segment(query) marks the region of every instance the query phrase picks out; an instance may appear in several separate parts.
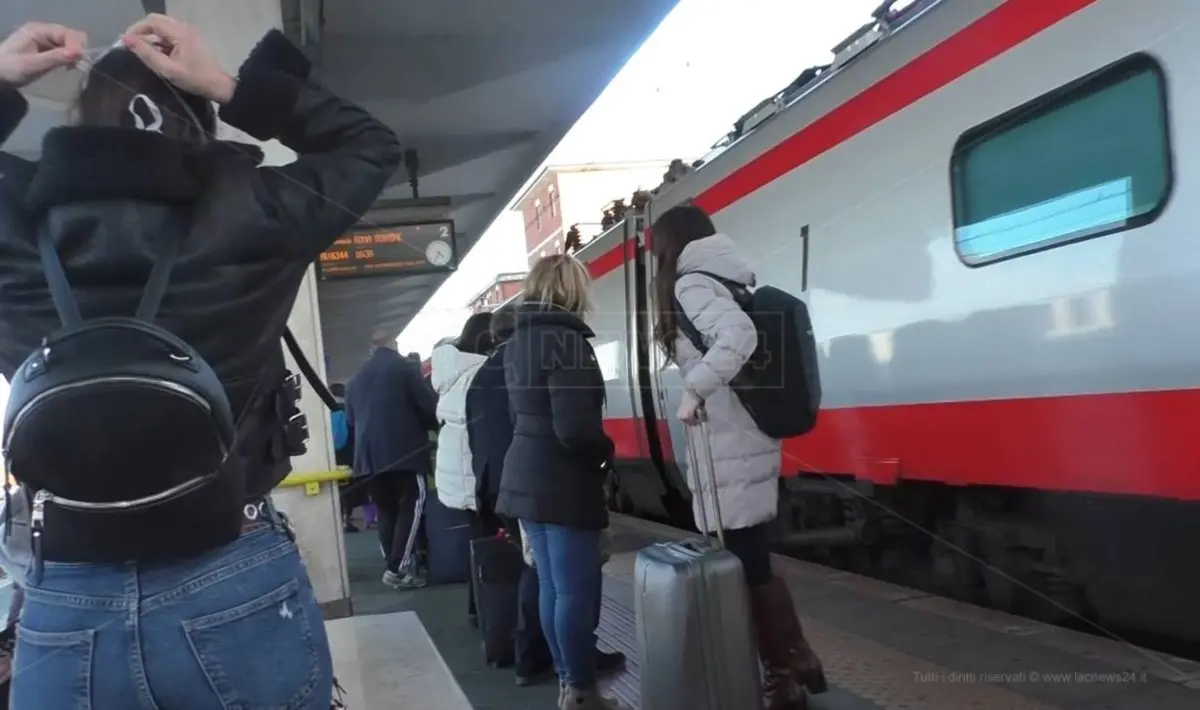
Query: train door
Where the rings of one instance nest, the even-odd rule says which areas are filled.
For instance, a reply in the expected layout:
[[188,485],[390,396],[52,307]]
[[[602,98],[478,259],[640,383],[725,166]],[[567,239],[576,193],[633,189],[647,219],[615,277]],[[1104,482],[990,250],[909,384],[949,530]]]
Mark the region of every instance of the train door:
[[595,333],[593,344],[605,382],[606,400],[604,419],[605,430],[615,444],[616,475],[610,503],[614,509],[629,512],[636,508],[632,501],[638,497],[648,473],[650,478],[658,478],[654,470],[646,471],[650,457],[649,444],[643,430],[638,426],[640,403],[635,384],[637,365],[632,352],[637,313],[625,304],[632,303],[631,294],[637,285],[631,260],[625,257],[637,246],[629,241],[627,222],[621,222],[589,242],[578,255],[592,274],[592,299],[594,307],[588,317],[588,323]]
[[639,442],[619,428],[619,424],[632,418],[629,368],[625,355],[628,349],[630,328],[622,305],[624,301],[629,277],[624,264],[614,265],[610,253],[623,247],[623,225],[617,225],[592,240],[577,256],[589,267],[592,277],[592,309],[586,319],[595,334],[592,343],[605,381],[606,397],[605,428],[617,447],[617,458],[638,456]]
[[605,429],[615,444],[615,475],[610,504],[616,511],[670,518],[663,501],[671,487],[663,476],[662,449],[655,427],[657,420],[646,373],[649,365],[644,334],[646,318],[644,283],[645,267],[641,237],[643,219],[631,216],[593,240],[580,253],[578,257],[587,264],[593,277],[592,293],[594,306],[588,320],[596,334],[594,345],[606,383]]
[[686,470],[680,462],[687,462],[684,426],[673,416],[680,403],[682,383],[677,365],[666,362],[665,354],[653,338],[655,316],[654,271],[656,267],[653,255],[648,248],[650,239],[647,218],[639,217],[638,246],[633,262],[639,278],[635,304],[640,315],[636,341],[641,364],[639,382],[643,414],[642,423],[648,438],[654,443],[655,461],[661,481],[659,514],[680,525],[692,525],[691,496],[684,477]]

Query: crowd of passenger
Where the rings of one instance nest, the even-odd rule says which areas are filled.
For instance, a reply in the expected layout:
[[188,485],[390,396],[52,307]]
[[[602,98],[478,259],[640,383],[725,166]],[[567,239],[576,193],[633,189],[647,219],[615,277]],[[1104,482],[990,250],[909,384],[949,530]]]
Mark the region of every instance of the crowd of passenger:
[[[82,311],[92,317],[133,314],[162,239],[181,241],[158,324],[192,345],[217,374],[239,422],[234,448],[202,490],[145,510],[118,500],[111,515],[75,513],[66,497],[15,495],[6,487],[4,563],[21,590],[0,645],[15,637],[11,698],[15,707],[329,708],[335,682],[320,610],[288,525],[267,497],[290,468],[279,390],[287,380],[278,340],[308,264],[370,207],[400,162],[395,135],[367,113],[321,88],[303,55],[277,32],[264,39],[234,79],[223,71],[194,29],[177,20],[151,15],[93,58],[83,34],[55,25],[30,25],[0,45],[0,140],[12,132],[26,109],[18,88],[56,68],[84,67],[86,75],[74,125],[50,132],[39,164],[0,155],[0,292],[21,295],[0,309],[0,365],[10,382],[25,372],[23,362],[59,325],[44,266],[46,244],[57,250]],[[597,648],[615,447],[604,427],[605,385],[586,320],[592,307],[588,269],[571,255],[551,255],[532,266],[519,304],[469,318],[459,337],[434,349],[429,377],[382,336],[359,373],[335,393],[334,446],[355,477],[342,493],[345,510],[373,505],[387,585],[404,591],[424,586],[429,546],[422,520],[433,488],[439,505],[467,516],[476,538],[504,535],[528,554],[520,583],[515,673],[522,686],[557,676],[560,710],[608,710],[617,706],[597,684],[624,665],[623,655]],[[695,206],[666,211],[655,224],[656,340],[680,370],[684,387],[676,416],[688,426],[706,420],[728,547],[741,561],[750,595],[768,710],[803,709],[806,692],[825,689],[820,662],[805,640],[788,591],[771,569],[766,528],[777,511],[780,443],[760,433],[729,385],[750,356],[743,345],[753,324],[716,276],[752,287],[755,275],[734,244]],[[215,141],[217,105],[220,118],[261,140],[278,138],[300,155],[289,167],[261,168],[253,151]],[[678,333],[682,313],[711,345],[703,353]],[[152,463],[172,442],[148,441],[137,456]],[[477,617],[479,604],[472,584],[467,618]],[[23,484],[35,467],[9,469]],[[121,476],[122,472],[86,471],[87,476]]]
[[[591,306],[588,269],[569,254],[540,258],[526,278],[520,303],[469,317],[459,337],[434,348],[429,382],[419,380],[417,365],[383,348],[349,385],[382,399],[399,392],[410,412],[398,421],[422,422],[434,397],[434,427],[440,427],[434,471],[436,493],[443,505],[469,512],[475,537],[484,538],[504,531],[526,550],[528,564],[521,579],[516,661],[517,682],[526,686],[553,672],[560,682],[559,707],[585,710],[614,708],[616,702],[600,694],[597,681],[623,667],[622,654],[598,650],[597,640],[608,525],[608,488],[612,483],[615,447],[604,428],[605,381],[590,340],[596,335],[586,323]],[[742,347],[723,344],[753,342],[744,331],[754,328],[728,292],[686,275],[700,272],[753,285],[754,274],[730,238],[717,233],[709,217],[693,206],[666,211],[653,227],[659,268],[655,279],[666,303],[676,304],[714,346],[703,354],[679,334],[674,305],[660,308],[656,314],[658,344],[680,368],[685,384],[677,417],[689,425],[705,416],[728,548],[741,560],[750,590],[751,610],[763,668],[767,710],[804,708],[806,689],[816,693],[826,689],[821,664],[805,640],[787,588],[771,569],[768,528],[777,511],[780,443],[762,435],[728,386],[750,355]],[[358,405],[351,397],[348,406],[359,446],[369,446]],[[385,383],[375,378],[375,357],[392,364],[397,375]],[[405,475],[418,483],[430,459],[426,456]],[[476,619],[475,585],[469,585],[469,619]],[[396,587],[396,568],[389,566],[384,582]],[[356,467],[370,465],[356,456]]]

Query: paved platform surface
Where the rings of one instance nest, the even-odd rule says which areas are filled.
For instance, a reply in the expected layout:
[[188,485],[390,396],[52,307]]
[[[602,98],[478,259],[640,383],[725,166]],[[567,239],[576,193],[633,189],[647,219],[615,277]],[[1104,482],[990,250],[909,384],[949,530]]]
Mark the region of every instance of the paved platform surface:
[[410,611],[343,619],[325,623],[335,661],[335,674],[345,692],[344,701],[349,708],[402,708],[406,710],[472,710],[470,704],[416,614]]
[[[1189,710],[1200,707],[1200,664],[1124,644],[1013,617],[808,563],[777,557],[775,567],[791,588],[808,635],[823,660],[832,688],[809,704],[815,710]],[[396,592],[381,584],[382,560],[372,531],[346,536],[355,615],[414,611],[475,710],[553,709],[556,693],[553,685],[518,689],[511,671],[489,669],[484,662],[478,631],[466,625],[466,589],[461,585],[428,588],[415,592]],[[627,671],[611,683],[610,691],[637,709],[638,666],[635,652],[632,579],[635,551],[649,543],[679,537],[679,532],[655,524],[613,516],[614,557],[607,567],[601,645],[625,651],[631,659]],[[408,706],[387,704],[382,697],[378,705],[352,705],[352,710]]]
[[[418,591],[400,592],[382,585],[383,562],[374,530],[346,535],[347,557],[351,580],[352,603],[355,619],[370,623],[373,615],[404,611],[414,611],[474,710],[553,710],[557,697],[557,687],[553,685],[518,688],[511,670],[489,669],[484,658],[479,630],[469,627],[466,620],[467,598],[465,585],[432,586]],[[408,710],[407,705],[389,704],[379,697],[380,705],[350,704],[349,710]]]

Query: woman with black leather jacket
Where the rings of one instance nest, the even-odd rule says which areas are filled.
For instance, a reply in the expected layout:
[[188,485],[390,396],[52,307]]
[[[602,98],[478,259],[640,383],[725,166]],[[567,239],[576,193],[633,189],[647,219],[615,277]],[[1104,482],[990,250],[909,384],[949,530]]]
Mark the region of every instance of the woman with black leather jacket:
[[[37,249],[39,235],[50,235],[81,311],[87,318],[134,313],[161,239],[179,239],[178,252],[156,324],[190,344],[215,371],[235,413],[244,414],[239,444],[212,484],[176,502],[122,513],[88,514],[46,503],[37,574],[29,577],[20,625],[12,694],[14,707],[167,707],[179,710],[236,707],[330,708],[332,669],[323,620],[299,553],[265,497],[287,471],[287,455],[275,446],[274,391],[282,377],[280,337],[306,271],[319,254],[368,210],[397,167],[400,152],[393,132],[359,108],[314,83],[307,59],[278,32],[267,34],[234,78],[226,74],[194,29],[172,18],[153,15],[129,28],[117,44],[94,57],[83,34],[57,25],[29,24],[0,45],[0,142],[8,138],[27,109],[18,89],[54,69],[86,71],[71,125],[48,132],[37,163],[0,153],[0,371],[9,381],[46,335],[60,328]],[[215,140],[216,105],[222,120],[259,140],[277,139],[299,155],[288,166],[265,168],[258,148]],[[120,481],[129,471],[89,471],[78,474]]]

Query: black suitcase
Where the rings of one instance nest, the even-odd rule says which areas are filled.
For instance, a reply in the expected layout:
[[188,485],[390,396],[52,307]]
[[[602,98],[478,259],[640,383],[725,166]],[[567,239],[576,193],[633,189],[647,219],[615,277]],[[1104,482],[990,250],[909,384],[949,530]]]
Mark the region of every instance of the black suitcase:
[[474,533],[472,511],[452,509],[441,503],[434,491],[426,498],[425,513],[425,527],[428,549],[428,583],[436,585],[470,582],[470,543]]
[[483,646],[488,664],[495,668],[510,667],[516,662],[514,636],[518,621],[519,585],[525,566],[521,549],[506,537],[475,538],[471,543],[472,584],[474,588],[479,625],[483,638]]

